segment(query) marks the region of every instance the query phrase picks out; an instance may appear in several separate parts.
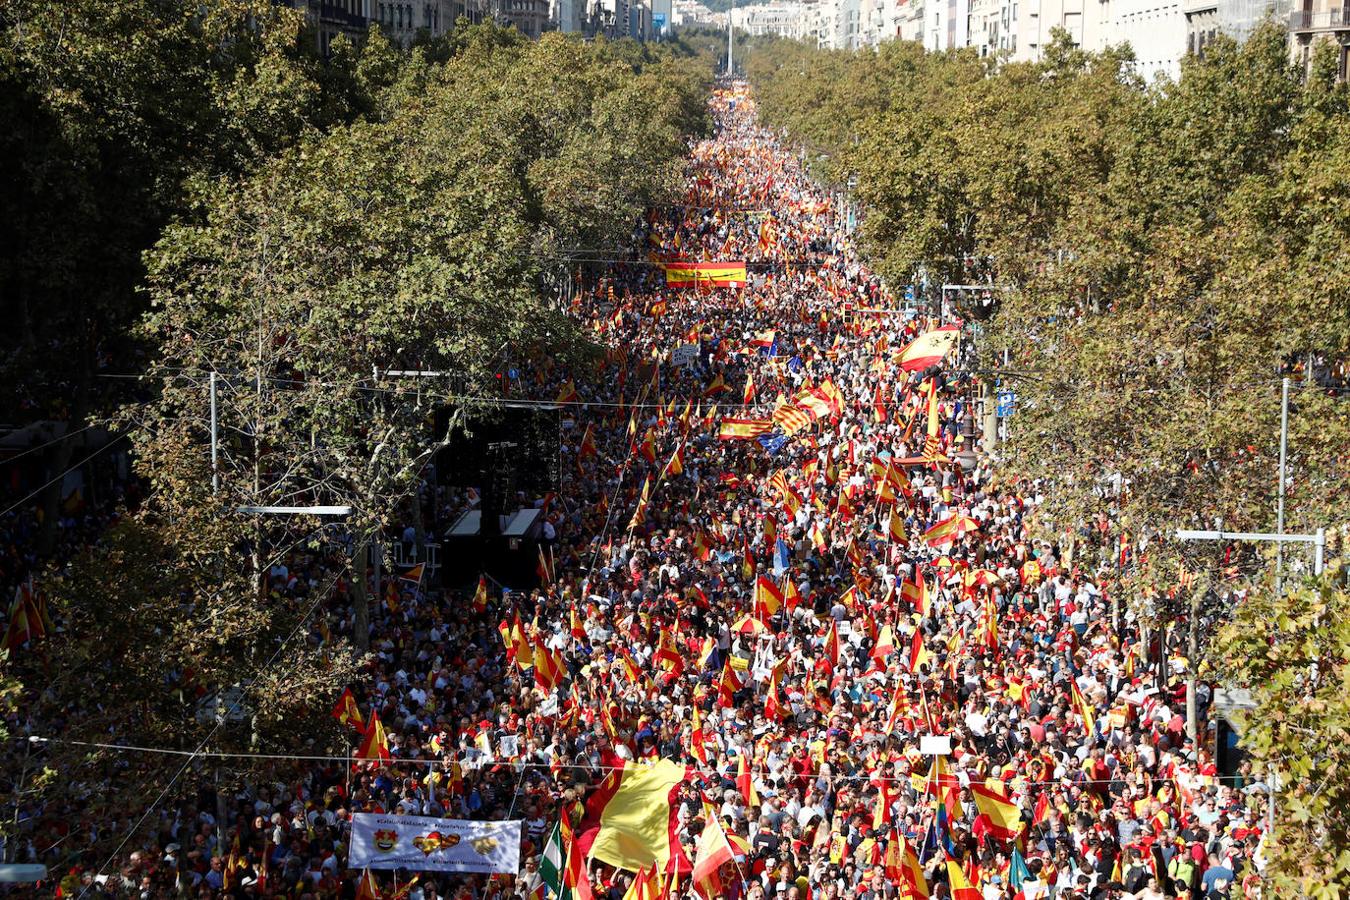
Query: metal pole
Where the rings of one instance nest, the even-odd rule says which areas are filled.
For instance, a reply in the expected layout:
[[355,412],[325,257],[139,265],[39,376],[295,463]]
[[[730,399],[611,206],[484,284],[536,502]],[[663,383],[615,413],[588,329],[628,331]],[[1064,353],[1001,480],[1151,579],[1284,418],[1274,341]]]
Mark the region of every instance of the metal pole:
[[1276,774],[1273,764],[1267,773],[1268,789],[1267,818],[1265,840],[1267,844],[1273,841],[1273,833],[1275,825],[1275,811],[1277,774]]
[[212,484],[213,494],[217,493],[219,486],[218,463],[218,429],[217,406],[217,372],[211,371],[209,378],[209,394],[210,416]]
[[383,599],[384,595],[381,582],[382,578],[382,563],[383,535],[377,528],[375,535],[376,539],[369,544],[369,550],[373,567],[376,610]]
[[[1283,377],[1282,382],[1281,421],[1277,502],[1277,534],[1284,535],[1284,516],[1288,425],[1288,404],[1290,381],[1289,377]],[[1283,579],[1283,542],[1276,542],[1276,595],[1282,597]]]
[[1326,543],[1325,528],[1319,528],[1316,533],[1316,540],[1314,546],[1314,574],[1320,576],[1324,570],[1324,559]]

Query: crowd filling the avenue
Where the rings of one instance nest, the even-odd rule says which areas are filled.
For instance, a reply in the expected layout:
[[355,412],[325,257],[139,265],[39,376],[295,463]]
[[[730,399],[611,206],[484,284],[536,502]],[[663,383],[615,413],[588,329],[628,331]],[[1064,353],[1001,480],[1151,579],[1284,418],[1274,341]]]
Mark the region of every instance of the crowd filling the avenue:
[[[527,397],[563,407],[562,478],[557,493],[522,500],[543,513],[538,589],[511,590],[486,577],[457,591],[395,569],[374,585],[368,675],[335,701],[357,758],[279,762],[275,780],[226,794],[175,792],[133,831],[144,810],[116,797],[115,778],[78,808],[20,807],[19,861],[58,863],[65,841],[132,832],[113,866],[64,866],[42,890],[67,896],[522,898],[946,898],[979,900],[1260,896],[1267,786],[1248,771],[1218,775],[1206,685],[1198,687],[1199,733],[1187,734],[1184,660],[1113,596],[1118,561],[1083,549],[1115,538],[1108,518],[1084,523],[1055,542],[1036,539],[1040,486],[995,470],[975,424],[975,383],[962,365],[971,335],[952,308],[907,313],[858,257],[847,219],[782,138],[758,126],[749,89],[729,83],[713,93],[714,136],[694,145],[682,204],[653,210],[638,229],[631,257],[580,283],[572,305],[606,355],[585,371],[541,364],[523,377]],[[347,862],[356,813],[522,822],[518,872],[490,875],[352,869]],[[431,532],[442,533],[477,501],[480,485],[434,486],[422,494]],[[312,593],[324,577],[325,560],[295,554],[270,572],[276,591]],[[339,582],[322,628],[351,635],[353,591]]]

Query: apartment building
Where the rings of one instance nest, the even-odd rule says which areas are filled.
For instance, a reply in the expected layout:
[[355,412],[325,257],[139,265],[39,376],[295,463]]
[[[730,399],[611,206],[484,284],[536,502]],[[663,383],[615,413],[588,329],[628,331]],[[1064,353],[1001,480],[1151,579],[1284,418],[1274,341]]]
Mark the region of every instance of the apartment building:
[[1295,61],[1307,69],[1311,61],[1314,48],[1321,42],[1331,42],[1336,48],[1339,78],[1344,81],[1350,68],[1350,2],[1346,0],[1295,0],[1294,8],[1288,11],[1291,52]]

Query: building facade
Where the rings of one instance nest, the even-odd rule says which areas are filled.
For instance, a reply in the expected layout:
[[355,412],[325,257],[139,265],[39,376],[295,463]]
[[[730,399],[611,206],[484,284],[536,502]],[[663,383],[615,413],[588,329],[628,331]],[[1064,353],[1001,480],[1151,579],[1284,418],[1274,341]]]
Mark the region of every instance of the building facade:
[[1295,7],[1288,12],[1291,51],[1294,61],[1302,66],[1306,72],[1311,62],[1314,48],[1321,42],[1331,42],[1336,49],[1339,78],[1344,81],[1350,68],[1350,0],[1295,0]]

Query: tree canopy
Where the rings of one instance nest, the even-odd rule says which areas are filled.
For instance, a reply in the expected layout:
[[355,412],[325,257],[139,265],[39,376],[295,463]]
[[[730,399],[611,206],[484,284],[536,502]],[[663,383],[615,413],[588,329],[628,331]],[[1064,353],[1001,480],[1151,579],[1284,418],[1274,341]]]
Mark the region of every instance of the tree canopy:
[[1157,533],[1194,520],[1244,529],[1273,527],[1280,374],[1296,375],[1292,448],[1297,460],[1291,528],[1312,528],[1335,515],[1334,498],[1347,487],[1337,450],[1347,438],[1345,414],[1316,377],[1350,351],[1350,312],[1337,244],[1350,236],[1338,195],[1350,177],[1348,93],[1323,53],[1306,83],[1288,60],[1284,30],[1271,25],[1240,45],[1224,38],[1185,62],[1179,81],[1147,85],[1134,74],[1129,47],[1086,54],[1060,34],[1038,62],[995,65],[967,50],[931,54],[904,42],[851,53],[815,50],[788,41],[759,40],[746,62],[765,115],[825,158],[827,172],[841,183],[855,179],[867,249],[893,286],[987,283],[1000,300],[981,349],[983,366],[1015,376],[1019,407],[1008,454],[1022,474],[1051,479],[1052,520],[1067,528],[1105,508],[1101,479],[1118,474],[1130,490],[1109,500],[1132,530]]
[[[136,348],[147,374],[113,421],[130,436],[147,497],[49,583],[64,628],[49,640],[63,674],[47,682],[32,657],[10,663],[27,685],[27,714],[65,724],[64,736],[181,747],[287,749],[279,732],[305,716],[342,751],[343,740],[324,707],[365,661],[365,546],[418,488],[425,463],[450,433],[432,433],[433,412],[476,410],[504,362],[544,357],[586,362],[594,352],[547,286],[572,274],[573,257],[625,245],[638,216],[679,187],[688,138],[706,129],[707,62],[669,49],[550,35],[535,43],[496,25],[467,26],[404,53],[373,30],[358,46],[339,39],[326,60],[305,51],[303,20],[268,3],[262,20],[246,21],[255,4],[85,1],[67,5],[11,4],[0,75],[28,93],[12,114],[43,112],[54,166],[67,168],[81,197],[69,211],[17,139],[4,146],[35,179],[23,189],[46,205],[29,212],[47,217],[6,260],[0,291],[20,286],[29,304],[53,307],[49,328],[77,314],[73,299],[82,288],[107,299],[107,315],[89,311],[88,334]],[[128,794],[163,779],[163,760],[139,763],[130,771],[100,757],[81,758],[52,746],[46,763],[72,765],[70,779],[50,785],[54,801],[99,790],[100,778],[120,777]],[[78,250],[57,249],[58,282],[32,282],[25,267],[40,267],[38,239],[64,227],[119,262],[89,279]],[[354,512],[337,527],[311,517],[259,518],[239,507],[349,505]],[[322,579],[288,586],[275,569],[303,556]],[[103,691],[96,715],[62,721],[93,683]],[[387,374],[391,368],[450,372],[433,386]],[[121,81],[80,73],[82,52],[106,70],[127,67]],[[220,455],[212,464],[210,407],[214,380]],[[111,198],[106,177],[130,193]]]

